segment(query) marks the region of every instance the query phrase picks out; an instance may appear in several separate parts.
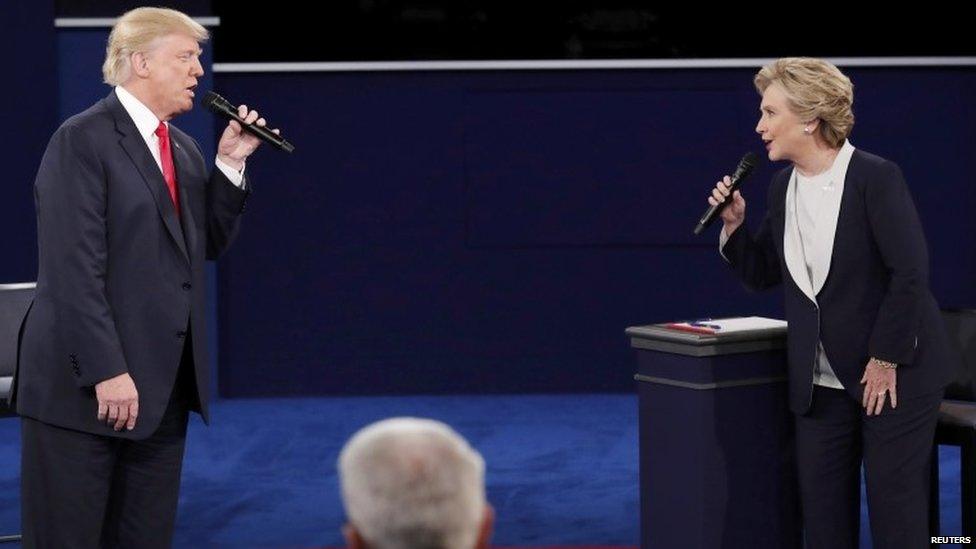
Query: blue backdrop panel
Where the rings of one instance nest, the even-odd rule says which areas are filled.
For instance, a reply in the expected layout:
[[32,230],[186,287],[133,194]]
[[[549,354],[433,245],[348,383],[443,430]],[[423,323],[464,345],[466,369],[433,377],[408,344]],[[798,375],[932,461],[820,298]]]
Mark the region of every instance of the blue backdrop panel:
[[0,17],[0,48],[7,53],[7,75],[0,91],[0,164],[3,168],[3,193],[0,205],[0,283],[31,281],[36,278],[37,261],[36,242],[36,223],[33,204],[33,183],[38,165],[57,121],[57,57],[54,45],[53,2],[5,2]]
[[902,167],[922,220],[929,245],[932,288],[941,305],[949,307],[976,307],[976,247],[970,237],[976,233],[976,216],[971,215],[976,207],[976,125],[976,111],[972,99],[976,93],[976,68],[902,70],[868,69],[852,71],[855,84],[855,112],[857,119],[852,140],[855,145],[893,160]]
[[[473,246],[521,247],[526,246],[701,245],[688,228],[695,221],[689,212],[703,209],[700,150],[729,152],[721,169],[731,170],[746,147],[737,136],[749,130],[740,113],[726,105],[738,103],[736,89],[689,89],[655,88],[507,90],[470,94],[466,116],[469,122],[465,130],[467,181],[469,188],[468,243]],[[695,105],[694,117],[728,131],[703,131],[700,124],[689,123],[689,111],[681,105]]]
[[[748,294],[735,283],[717,255],[715,229],[698,240],[689,234],[704,206],[703,195],[720,175],[728,173],[746,150],[760,150],[754,127],[759,106],[749,70],[220,74],[216,80],[227,97],[267,112],[297,146],[294,156],[263,150],[247,166],[255,186],[241,238],[220,265],[221,393],[226,396],[325,394],[632,390],[632,357],[621,332],[626,325],[709,314],[779,314],[780,293]],[[964,212],[975,205],[972,147],[975,114],[965,98],[973,95],[974,73],[971,69],[851,69],[857,87],[855,145],[899,161],[914,192],[930,240],[935,294],[944,305],[976,305],[976,264],[968,239],[976,225]],[[757,226],[772,166],[766,164],[747,185],[751,225]]]

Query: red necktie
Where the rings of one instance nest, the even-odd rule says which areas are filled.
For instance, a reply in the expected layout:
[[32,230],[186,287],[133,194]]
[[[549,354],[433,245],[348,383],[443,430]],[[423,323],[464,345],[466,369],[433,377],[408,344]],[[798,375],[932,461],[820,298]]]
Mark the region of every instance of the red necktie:
[[161,121],[155,132],[159,139],[159,150],[163,176],[165,180],[177,214],[179,217],[180,211],[176,178],[167,124]]

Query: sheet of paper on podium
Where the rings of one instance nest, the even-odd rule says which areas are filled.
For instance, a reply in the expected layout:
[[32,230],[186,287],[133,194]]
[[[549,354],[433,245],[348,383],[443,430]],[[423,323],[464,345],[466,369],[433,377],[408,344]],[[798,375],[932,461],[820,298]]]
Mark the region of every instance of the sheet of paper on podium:
[[634,335],[654,336],[675,341],[701,342],[706,341],[725,341],[759,339],[777,335],[786,335],[787,322],[783,320],[756,316],[713,319],[708,318],[693,320],[663,323],[628,328],[628,333]]
[[664,325],[668,328],[679,329],[685,328],[696,329],[708,334],[730,334],[756,331],[785,329],[787,325],[786,321],[782,320],[755,316],[718,319],[704,319],[689,321],[669,323]]

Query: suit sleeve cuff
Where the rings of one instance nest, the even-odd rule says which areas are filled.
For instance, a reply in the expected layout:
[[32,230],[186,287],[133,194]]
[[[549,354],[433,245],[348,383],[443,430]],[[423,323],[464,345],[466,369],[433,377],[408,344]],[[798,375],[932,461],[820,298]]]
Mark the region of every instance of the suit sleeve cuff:
[[719,242],[719,250],[720,254],[728,264],[729,260],[724,253],[724,248],[728,241],[729,237],[725,231],[725,227],[723,226],[719,234],[720,237]]
[[215,159],[215,165],[227,178],[232,184],[241,189],[244,189],[244,172],[246,168],[246,164],[239,172],[220,160],[219,157]]

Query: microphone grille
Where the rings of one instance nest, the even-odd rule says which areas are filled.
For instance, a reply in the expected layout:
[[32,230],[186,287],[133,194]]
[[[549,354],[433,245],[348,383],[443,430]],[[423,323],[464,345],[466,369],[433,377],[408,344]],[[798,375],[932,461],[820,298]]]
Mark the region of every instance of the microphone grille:
[[223,107],[228,103],[225,99],[216,93],[212,91],[208,91],[205,95],[204,100],[204,105],[212,110],[218,110]]
[[740,162],[740,166],[741,166],[750,170],[758,165],[761,161],[758,155],[751,151],[746,153]]

